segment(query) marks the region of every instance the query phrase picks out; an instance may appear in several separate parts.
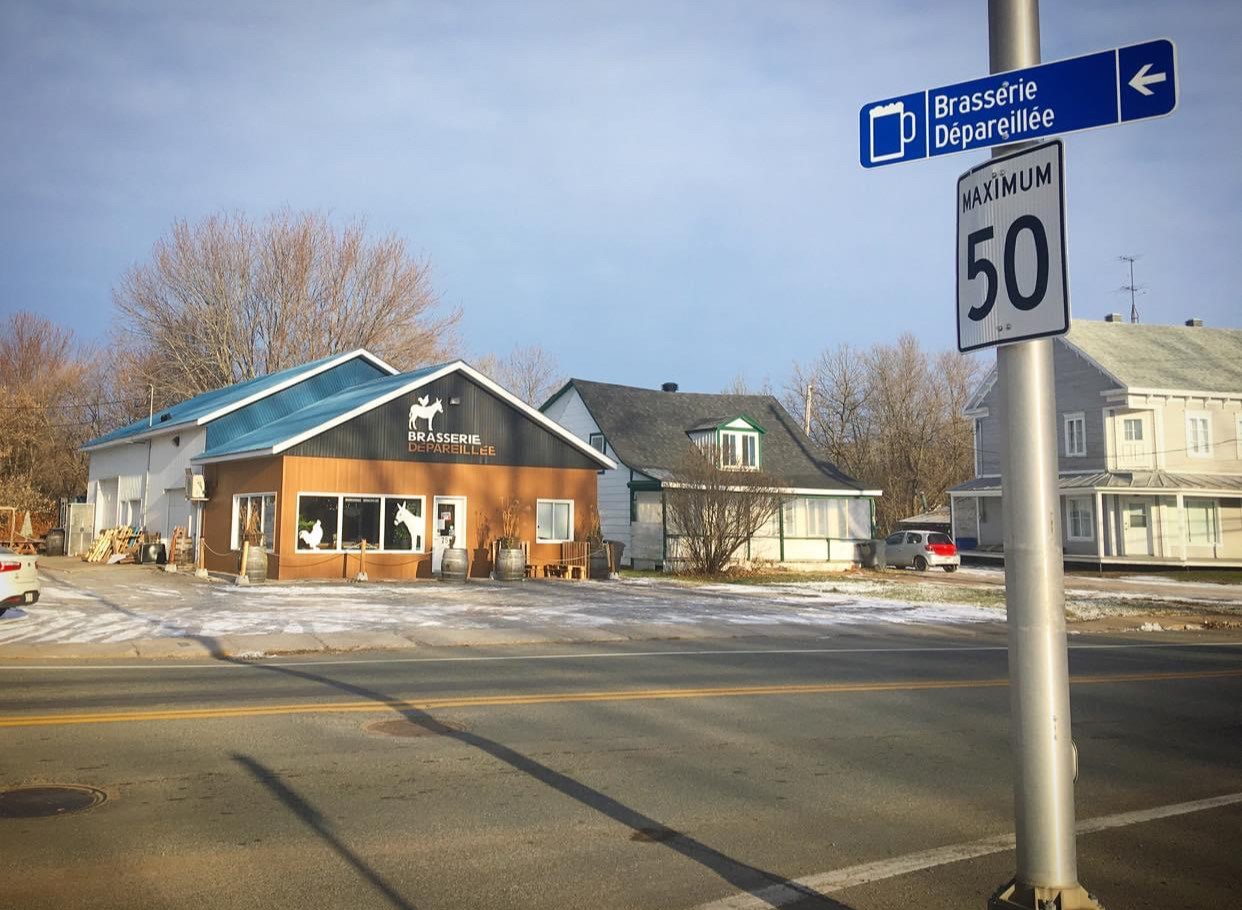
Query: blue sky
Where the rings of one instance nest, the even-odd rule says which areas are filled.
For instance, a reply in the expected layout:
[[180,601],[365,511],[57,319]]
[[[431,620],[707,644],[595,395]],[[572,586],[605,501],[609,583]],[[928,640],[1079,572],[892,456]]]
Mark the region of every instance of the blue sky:
[[[73,326],[86,339],[102,338],[111,319],[110,288],[176,220],[238,209],[257,216],[285,205],[367,218],[374,231],[395,230],[431,262],[442,299],[465,310],[462,336],[467,356],[538,342],[574,376],[649,386],[676,379],[687,390],[717,391],[736,374],[783,383],[791,364],[841,342],[868,345],[911,330],[936,350],[954,346],[954,192],[958,175],[987,155],[981,151],[867,171],[857,165],[858,108],[866,102],[987,73],[985,2],[529,2],[83,2],[7,0],[0,9],[0,276],[0,312],[32,308]],[[1136,254],[1142,319],[1170,323],[1195,315],[1216,326],[1242,327],[1242,171],[1236,150],[1242,137],[1242,3],[1043,0],[1041,9],[1045,61],[1164,36],[1178,44],[1182,102],[1170,118],[1067,136],[1066,171],[1072,308],[1079,319],[1128,310],[1122,254]]]

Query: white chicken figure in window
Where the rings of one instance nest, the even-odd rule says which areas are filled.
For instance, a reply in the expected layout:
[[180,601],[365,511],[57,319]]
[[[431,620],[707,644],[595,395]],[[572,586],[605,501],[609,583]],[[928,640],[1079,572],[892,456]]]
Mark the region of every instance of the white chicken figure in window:
[[310,530],[304,529],[298,532],[300,540],[305,544],[306,548],[313,549],[317,549],[323,537],[323,528],[320,520],[316,520]]

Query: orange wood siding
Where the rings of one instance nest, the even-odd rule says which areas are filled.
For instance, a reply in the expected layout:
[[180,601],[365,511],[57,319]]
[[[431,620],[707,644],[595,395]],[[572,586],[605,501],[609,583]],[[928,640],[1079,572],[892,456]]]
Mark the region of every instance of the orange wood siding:
[[204,471],[209,499],[203,506],[204,541],[206,545],[204,559],[206,568],[211,571],[236,573],[239,568],[240,552],[230,551],[234,496],[243,493],[277,493],[277,535],[281,530],[280,513],[282,509],[281,482],[282,458],[270,457],[204,465]]
[[[499,535],[501,501],[515,496],[521,500],[521,537],[530,543],[532,562],[554,562],[559,556],[559,544],[535,544],[535,508],[537,499],[573,499],[577,537],[582,537],[596,500],[597,474],[594,468],[554,468],[285,456],[271,460],[283,462],[283,483],[279,490],[276,553],[269,561],[269,578],[351,578],[359,569],[359,554],[296,552],[297,494],[304,493],[424,496],[425,554],[395,553],[367,553],[366,570],[370,579],[431,577],[432,506],[434,496],[466,496],[466,521],[471,576],[484,577],[491,571],[487,546]],[[226,547],[229,516],[223,518]]]

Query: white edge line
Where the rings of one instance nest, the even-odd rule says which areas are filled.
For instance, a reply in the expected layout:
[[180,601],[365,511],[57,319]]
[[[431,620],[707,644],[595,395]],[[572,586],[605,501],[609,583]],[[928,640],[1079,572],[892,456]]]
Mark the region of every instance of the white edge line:
[[[1015,835],[1007,834],[970,842],[942,847],[869,863],[860,864],[775,885],[757,892],[736,894],[721,900],[701,905],[695,910],[766,910],[805,899],[809,895],[830,893],[931,868],[1013,849],[1015,845]],[[1079,821],[1074,828],[1081,835],[1242,803],[1242,793],[1233,793],[1209,798]]]
[[[932,647],[773,649],[641,651],[633,652],[589,652],[566,654],[499,655],[474,655],[470,656],[352,659],[296,661],[243,661],[215,659],[209,663],[145,664],[73,664],[65,663],[0,665],[0,671],[75,671],[94,670],[117,671],[249,669],[268,666],[289,667],[312,667],[426,663],[424,664],[453,663],[592,660],[596,659],[735,655],[748,656],[760,655],[910,653],[979,652],[1005,652],[1007,645],[990,646],[954,646]],[[1069,644],[1069,650],[1128,650],[1177,649],[1201,647],[1242,647],[1242,641],[1234,642],[1139,643],[1127,644]]]

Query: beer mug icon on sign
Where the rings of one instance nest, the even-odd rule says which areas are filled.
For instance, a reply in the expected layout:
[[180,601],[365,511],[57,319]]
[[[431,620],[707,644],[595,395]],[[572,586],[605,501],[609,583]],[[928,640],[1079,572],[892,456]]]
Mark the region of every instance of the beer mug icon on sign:
[[914,141],[917,128],[915,113],[905,110],[905,101],[899,100],[887,104],[877,105],[869,109],[870,129],[870,161],[874,163],[902,158],[905,153],[905,145]]

